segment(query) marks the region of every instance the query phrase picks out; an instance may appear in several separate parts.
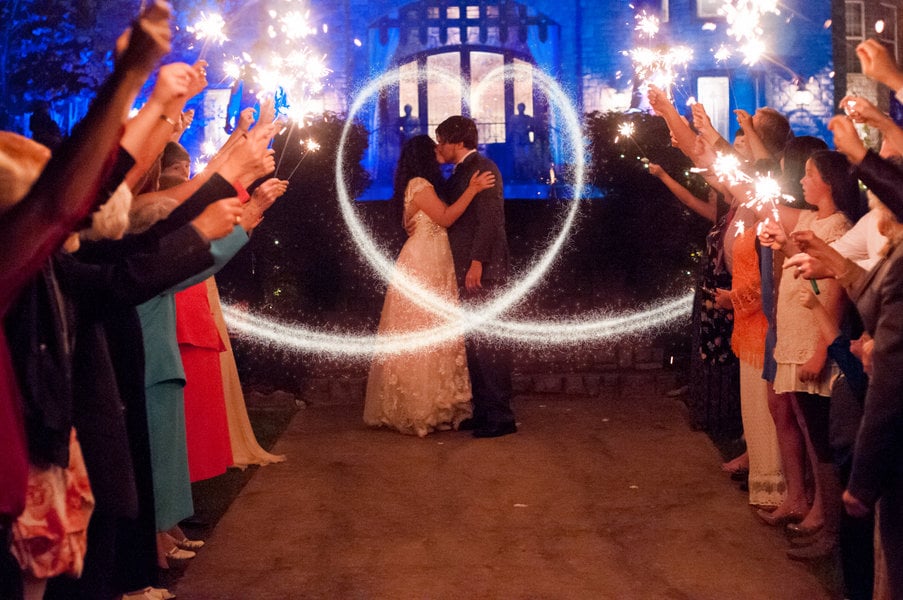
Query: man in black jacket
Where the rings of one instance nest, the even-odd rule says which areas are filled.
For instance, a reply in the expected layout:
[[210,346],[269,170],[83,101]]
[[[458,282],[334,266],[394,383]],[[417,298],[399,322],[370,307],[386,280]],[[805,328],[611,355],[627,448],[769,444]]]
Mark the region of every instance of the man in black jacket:
[[[468,208],[448,231],[461,298],[467,301],[479,300],[506,282],[509,268],[509,257],[505,226],[502,179],[496,164],[476,151],[478,136],[475,121],[462,116],[453,116],[441,123],[436,130],[437,143],[436,154],[440,163],[455,164],[455,172],[447,182],[444,197],[445,202],[453,202],[463,193],[475,171],[491,171],[496,177],[495,187],[479,192]],[[474,437],[497,437],[516,432],[515,418],[510,406],[512,394],[510,350],[472,331],[465,340],[468,365],[472,384],[474,416],[461,424],[461,429],[473,429]]]

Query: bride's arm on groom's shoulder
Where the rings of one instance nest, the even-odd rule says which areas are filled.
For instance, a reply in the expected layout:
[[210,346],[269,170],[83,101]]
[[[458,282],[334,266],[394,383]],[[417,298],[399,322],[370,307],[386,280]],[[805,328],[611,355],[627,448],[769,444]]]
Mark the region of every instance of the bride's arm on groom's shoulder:
[[413,196],[413,202],[436,223],[443,227],[449,227],[462,215],[479,192],[494,187],[496,179],[492,171],[474,172],[467,187],[460,197],[450,205],[446,205],[440,200],[432,186],[426,186]]

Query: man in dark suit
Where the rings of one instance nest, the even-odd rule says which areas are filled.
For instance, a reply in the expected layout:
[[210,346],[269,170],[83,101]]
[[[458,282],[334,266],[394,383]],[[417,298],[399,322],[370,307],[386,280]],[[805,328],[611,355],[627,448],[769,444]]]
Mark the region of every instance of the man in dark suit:
[[[508,245],[505,230],[502,178],[496,164],[476,151],[478,136],[475,121],[462,116],[453,116],[441,123],[436,130],[437,143],[436,152],[439,163],[455,164],[455,170],[445,187],[444,200],[452,203],[463,193],[475,171],[491,171],[496,177],[495,187],[479,192],[463,215],[447,230],[462,300],[473,301],[482,298],[507,280],[509,265]],[[497,437],[517,432],[515,420],[511,407],[511,351],[477,332],[470,332],[465,341],[473,394],[474,416],[461,424],[461,429],[472,429],[474,437]]]

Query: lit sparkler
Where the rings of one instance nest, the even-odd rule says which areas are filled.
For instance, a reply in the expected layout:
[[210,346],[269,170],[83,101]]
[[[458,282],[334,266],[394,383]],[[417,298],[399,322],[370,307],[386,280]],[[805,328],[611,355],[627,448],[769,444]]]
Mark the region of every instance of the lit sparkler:
[[226,22],[222,15],[218,13],[212,13],[208,14],[202,11],[199,20],[193,25],[187,27],[187,31],[194,34],[196,39],[215,44],[220,45],[229,40],[225,30],[226,26]]
[[641,13],[635,16],[636,23],[635,30],[651,39],[659,32],[659,19],[653,15],[650,15],[643,11]]
[[765,45],[761,38],[764,33],[761,23],[761,18],[767,14],[780,15],[777,0],[726,0],[718,12],[725,16],[728,27],[727,32],[737,43],[741,52],[744,56],[743,64],[754,65],[760,60],[766,49]]

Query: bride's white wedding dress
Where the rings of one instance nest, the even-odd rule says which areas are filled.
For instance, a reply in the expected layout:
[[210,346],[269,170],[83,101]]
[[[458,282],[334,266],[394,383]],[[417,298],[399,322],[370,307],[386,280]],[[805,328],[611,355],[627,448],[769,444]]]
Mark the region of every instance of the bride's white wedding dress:
[[[426,435],[429,431],[457,428],[458,424],[472,415],[470,378],[467,367],[463,337],[457,337],[437,345],[409,352],[383,354],[377,351],[370,368],[364,408],[364,422],[372,426],[388,426],[406,434]],[[405,228],[409,235],[396,262],[396,270],[416,279],[419,283],[447,301],[457,304],[458,292],[451,252],[446,231],[411,203],[414,195],[430,183],[422,178],[414,178],[407,185],[404,201]],[[429,329],[442,323],[442,319],[418,306],[398,290],[390,279],[379,324],[379,334],[402,333]]]

